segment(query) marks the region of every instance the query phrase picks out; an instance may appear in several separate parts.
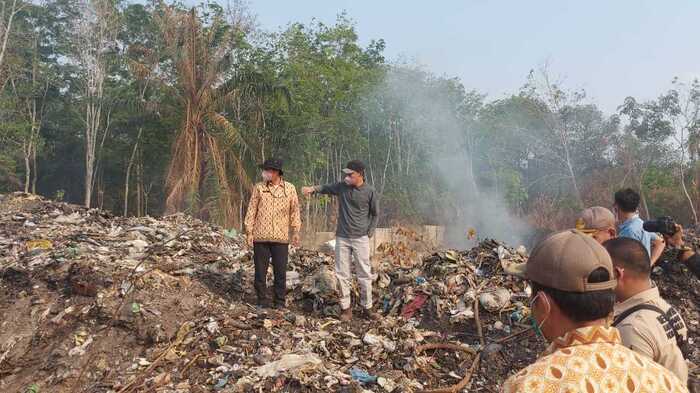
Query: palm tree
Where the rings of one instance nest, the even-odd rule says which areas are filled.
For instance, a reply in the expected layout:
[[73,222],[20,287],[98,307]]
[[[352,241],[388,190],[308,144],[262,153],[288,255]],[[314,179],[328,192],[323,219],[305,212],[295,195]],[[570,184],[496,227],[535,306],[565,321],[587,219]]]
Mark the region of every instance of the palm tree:
[[[226,226],[238,225],[238,216],[235,202],[243,197],[241,190],[250,190],[251,184],[240,156],[234,153],[246,144],[237,127],[228,119],[225,112],[239,93],[234,84],[230,70],[234,67],[233,54],[239,43],[239,32],[215,14],[206,25],[193,9],[189,12],[163,5],[163,11],[159,17],[159,24],[162,34],[164,51],[166,55],[165,67],[171,67],[176,80],[169,84],[183,111],[183,119],[172,147],[172,155],[166,180],[167,197],[166,202],[166,214],[188,209],[202,218],[210,218],[212,201],[216,204],[216,219]],[[227,168],[230,164],[234,170],[233,182],[238,182],[241,187],[232,187]]]

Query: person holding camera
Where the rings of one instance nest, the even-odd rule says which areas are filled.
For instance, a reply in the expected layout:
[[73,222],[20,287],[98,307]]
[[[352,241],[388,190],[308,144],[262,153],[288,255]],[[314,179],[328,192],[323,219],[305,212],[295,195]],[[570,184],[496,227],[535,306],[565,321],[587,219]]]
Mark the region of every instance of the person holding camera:
[[691,272],[700,280],[700,256],[692,248],[685,246],[685,242],[683,236],[683,229],[681,225],[675,224],[675,232],[671,235],[664,235],[664,237],[668,246],[678,249],[678,260],[686,265]]
[[651,264],[654,265],[663,253],[665,246],[663,239],[654,233],[646,231],[643,226],[643,220],[639,217],[638,210],[641,199],[639,193],[629,188],[617,191],[614,195],[614,207],[618,223],[618,236],[635,239],[642,243],[650,256]]

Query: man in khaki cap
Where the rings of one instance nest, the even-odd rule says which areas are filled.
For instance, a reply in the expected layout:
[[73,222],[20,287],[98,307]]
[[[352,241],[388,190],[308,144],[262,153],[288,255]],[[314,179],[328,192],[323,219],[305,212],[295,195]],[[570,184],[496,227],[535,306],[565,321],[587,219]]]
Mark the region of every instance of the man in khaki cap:
[[588,234],[601,244],[608,240],[617,237],[616,223],[616,219],[614,215],[609,209],[600,206],[596,206],[584,210],[576,223],[576,229]]
[[660,296],[658,288],[652,286],[650,278],[651,268],[650,258],[643,244],[631,238],[618,238],[607,241],[603,245],[611,256],[618,279],[618,284],[615,291],[618,303],[614,306],[614,325],[620,332],[623,344],[638,353],[645,355],[673,372],[682,382],[687,383],[688,377],[688,367],[683,355],[681,348],[686,345],[687,335],[687,328],[680,314],[664,300]]
[[534,248],[527,263],[510,267],[510,272],[530,281],[532,288],[531,306],[533,317],[544,336],[551,344],[537,361],[509,378],[505,383],[502,390],[507,393],[554,392],[610,393],[635,392],[659,393],[664,392],[689,392],[684,384],[672,373],[650,359],[636,353],[622,345],[619,331],[605,323],[613,310],[615,299],[614,290],[616,283],[612,261],[606,250],[591,237],[577,230],[568,230],[553,234]]

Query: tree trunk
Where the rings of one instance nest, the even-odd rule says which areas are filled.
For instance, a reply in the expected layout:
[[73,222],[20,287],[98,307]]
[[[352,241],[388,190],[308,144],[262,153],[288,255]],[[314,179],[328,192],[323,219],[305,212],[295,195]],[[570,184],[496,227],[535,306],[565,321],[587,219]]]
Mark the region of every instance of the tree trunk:
[[650,218],[650,216],[648,206],[646,199],[645,193],[640,190],[640,193],[643,211],[643,217],[645,220],[649,220]]
[[467,160],[469,168],[468,169],[469,183],[473,190],[474,196],[478,201],[479,195],[479,191],[474,171],[474,159],[473,161],[475,142],[472,136],[470,127],[468,127],[467,132]]
[[574,168],[571,162],[571,158],[569,155],[569,148],[564,141],[564,152],[566,160],[566,166],[569,171],[569,175],[571,178],[571,183],[574,187],[574,191],[576,194],[576,200],[579,204],[578,208],[583,208],[584,204],[583,203],[583,199],[581,196],[581,192],[578,187],[578,183],[576,180],[576,175],[574,172]]
[[31,149],[31,142],[25,142],[23,145],[23,152],[25,167],[25,171],[24,192],[28,194],[30,189],[31,169],[30,165]]
[[646,169],[645,168],[640,175],[638,188],[640,193],[643,211],[644,213],[644,218],[648,220],[651,218],[649,212],[648,206],[645,193],[643,189],[643,181]]
[[136,188],[137,186],[136,195],[137,210],[136,215],[139,217],[143,215],[144,211],[142,204],[142,200],[144,191],[143,185],[142,166],[142,152],[143,151],[139,150],[138,155],[137,167],[136,169],[137,181]]
[[679,166],[680,172],[680,179],[683,191],[688,202],[690,208],[693,215],[694,224],[697,228],[698,224],[698,219],[696,211],[691,197],[688,191],[685,183],[684,174],[684,164],[683,160],[685,155],[681,154],[681,162]]
[[84,180],[85,184],[84,197],[84,206],[90,209],[91,205],[94,181],[94,173],[96,138],[97,138],[96,133],[99,126],[97,123],[97,109],[94,103],[88,103],[86,107],[85,136],[86,141],[85,152],[85,175]]
[[149,196],[153,185],[151,182],[148,187],[146,189],[143,194],[143,214],[144,216],[148,216],[148,204]]
[[139,143],[143,128],[141,126],[138,132],[137,139],[134,145],[127,168],[125,178],[124,202],[124,206],[123,215],[126,216],[128,215],[129,186],[130,174],[134,161],[137,151]]
[[[700,165],[697,164],[697,161],[695,164],[695,191],[697,196],[698,194],[698,198],[700,198]],[[699,203],[699,207],[700,205],[700,201],[698,201]]]
[[[2,34],[2,45],[0,49],[0,69],[2,69],[10,35],[11,35],[13,21],[18,12],[24,7],[19,0],[13,0],[12,5],[9,11],[9,15],[6,25],[3,18],[4,27],[0,33]],[[3,3],[3,9],[6,4],[8,3]]]
[[371,182],[371,184],[375,184],[374,178],[374,174],[372,156],[371,132],[370,123],[369,125],[369,120],[367,120],[367,126],[366,124],[367,134],[367,138],[368,160],[368,166],[369,178]]
[[390,124],[390,131],[389,133],[390,137],[388,142],[388,146],[384,166],[382,177],[381,186],[379,194],[380,200],[383,195],[385,187],[386,179],[387,172],[390,161],[392,149],[391,148],[393,143],[394,129],[393,120]]
[[37,157],[37,148],[36,144],[35,144],[32,151],[33,170],[32,173],[32,193],[36,195],[36,186],[38,174]]

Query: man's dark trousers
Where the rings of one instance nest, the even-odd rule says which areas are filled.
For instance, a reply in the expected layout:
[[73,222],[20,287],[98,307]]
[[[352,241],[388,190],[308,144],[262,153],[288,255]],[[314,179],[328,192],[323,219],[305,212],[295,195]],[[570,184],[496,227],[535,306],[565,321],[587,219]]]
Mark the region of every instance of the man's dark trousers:
[[284,243],[264,242],[254,242],[254,248],[255,278],[254,285],[257,295],[259,304],[267,304],[268,301],[266,281],[268,268],[271,260],[272,261],[274,278],[274,299],[275,305],[281,306],[285,306],[286,284],[286,274],[288,258],[288,244]]

